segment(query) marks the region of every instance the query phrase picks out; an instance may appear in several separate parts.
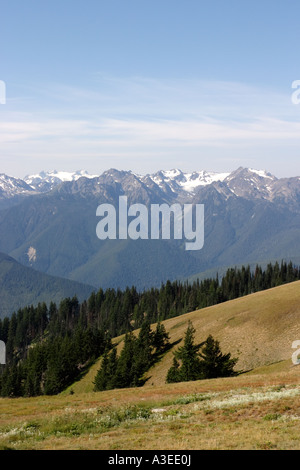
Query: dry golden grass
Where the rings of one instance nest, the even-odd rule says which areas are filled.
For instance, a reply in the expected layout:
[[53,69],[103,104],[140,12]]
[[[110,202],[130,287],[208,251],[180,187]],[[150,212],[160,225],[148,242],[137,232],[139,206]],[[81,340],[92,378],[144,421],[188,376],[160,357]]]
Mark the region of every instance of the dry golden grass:
[[237,377],[158,386],[93,393],[84,393],[51,397],[11,399],[0,399],[0,448],[23,449],[78,449],[139,450],[144,449],[165,450],[220,449],[299,449],[300,415],[300,366],[296,366],[280,372],[273,369],[271,373],[242,375]]

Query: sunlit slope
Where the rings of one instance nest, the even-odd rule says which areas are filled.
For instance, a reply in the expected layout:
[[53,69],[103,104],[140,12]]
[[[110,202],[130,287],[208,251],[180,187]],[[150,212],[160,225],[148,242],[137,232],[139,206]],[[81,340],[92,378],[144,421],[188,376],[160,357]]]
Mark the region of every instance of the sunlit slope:
[[[196,311],[168,320],[164,322],[166,329],[169,333],[171,343],[177,343],[149,372],[145,387],[164,385],[168,368],[172,365],[173,351],[181,345],[189,320],[193,323],[196,330],[195,341],[200,342],[206,339],[209,334],[220,341],[222,352],[230,352],[232,356],[239,358],[237,369],[245,371],[281,361],[286,360],[285,367],[292,367],[291,357],[293,352],[292,345],[293,341],[300,339],[300,281],[298,281],[214,306]],[[92,390],[94,377],[99,367],[100,361],[98,361],[83,379],[71,387],[76,392],[87,392]],[[114,340],[119,342],[121,338]]]
[[[220,340],[222,352],[231,352],[233,357],[239,357],[238,369],[248,370],[260,366],[291,358],[293,351],[291,347],[294,340],[300,339],[300,282],[296,282],[262,292],[257,293],[215,306],[190,313],[177,318],[165,321],[166,330],[170,333],[171,341],[175,342],[184,336],[188,321],[191,320],[196,330],[195,338],[198,343],[204,340],[211,333],[214,338]],[[166,374],[172,362],[173,355],[170,351],[160,363],[152,369],[148,385],[155,384],[162,384],[165,380]]]

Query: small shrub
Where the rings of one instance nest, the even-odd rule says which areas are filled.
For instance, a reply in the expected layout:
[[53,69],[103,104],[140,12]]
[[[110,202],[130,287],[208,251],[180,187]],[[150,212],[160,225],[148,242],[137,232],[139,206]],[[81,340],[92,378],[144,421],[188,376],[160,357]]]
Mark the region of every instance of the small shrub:
[[278,420],[281,416],[280,414],[276,413],[270,413],[266,415],[265,415],[263,419],[266,421],[273,421]]

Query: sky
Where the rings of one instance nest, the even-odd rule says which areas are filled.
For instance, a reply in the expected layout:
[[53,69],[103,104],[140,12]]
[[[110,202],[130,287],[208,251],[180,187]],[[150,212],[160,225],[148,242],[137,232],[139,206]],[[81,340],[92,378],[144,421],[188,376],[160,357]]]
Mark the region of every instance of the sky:
[[142,174],[175,168],[185,171],[202,170],[222,172],[232,171],[241,166],[267,170],[278,177],[299,176],[300,122],[300,99],[293,99],[298,88],[293,89],[291,84],[300,79],[299,59],[300,19],[300,0],[206,0],[0,0],[0,172],[17,177],[49,170],[73,171],[83,169],[97,175],[110,168],[129,170]]

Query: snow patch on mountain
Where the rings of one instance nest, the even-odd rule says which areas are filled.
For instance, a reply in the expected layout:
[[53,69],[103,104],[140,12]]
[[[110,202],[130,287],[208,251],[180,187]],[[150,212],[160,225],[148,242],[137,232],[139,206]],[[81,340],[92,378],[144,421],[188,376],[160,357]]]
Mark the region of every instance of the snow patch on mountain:
[[31,175],[27,175],[23,180],[34,189],[44,192],[50,191],[56,186],[62,183],[66,182],[77,181],[80,177],[91,178],[95,178],[100,175],[90,175],[87,171],[83,170],[72,172],[60,171],[55,170],[46,172],[43,171],[37,174]]
[[215,173],[202,171],[200,172],[189,173],[185,174],[185,181],[182,181],[179,183],[184,190],[188,192],[193,192],[199,186],[203,186],[208,185],[214,182],[220,181],[222,182],[230,173]]
[[37,252],[35,248],[31,246],[30,246],[27,253],[28,259],[30,263],[32,263],[36,262],[37,258]]
[[267,178],[273,180],[275,179],[275,177],[269,173],[264,170],[258,170],[250,168],[249,167],[249,171],[263,178]]
[[222,173],[208,172],[204,170],[200,171],[195,171],[191,173],[185,173],[178,169],[174,169],[170,170],[163,170],[151,175],[148,175],[158,186],[163,187],[168,186],[173,192],[184,191],[188,193],[194,193],[199,186],[203,186],[208,185],[214,182],[220,181],[224,181],[225,178],[229,176],[230,173]]

